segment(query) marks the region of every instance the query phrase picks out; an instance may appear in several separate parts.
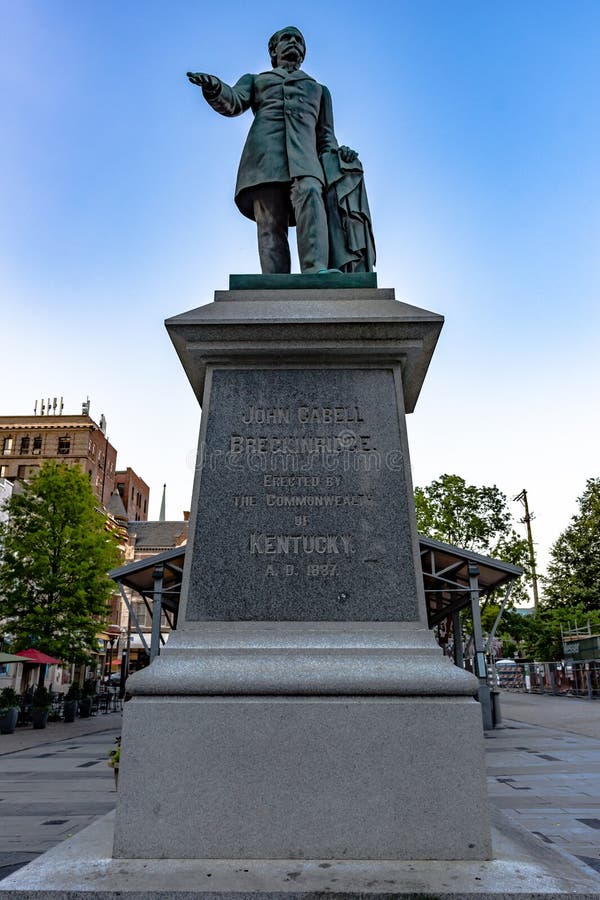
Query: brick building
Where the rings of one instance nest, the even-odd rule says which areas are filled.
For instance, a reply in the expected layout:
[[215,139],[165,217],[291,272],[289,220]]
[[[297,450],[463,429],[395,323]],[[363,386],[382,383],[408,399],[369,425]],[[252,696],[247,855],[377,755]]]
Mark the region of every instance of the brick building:
[[84,403],[81,415],[62,415],[62,401],[57,412],[47,413],[51,408],[49,400],[47,408],[42,401],[39,414],[20,416],[0,416],[0,477],[12,482],[27,479],[45,462],[53,460],[71,465],[79,465],[88,475],[96,497],[106,509],[116,485],[117,474],[124,477],[121,484],[128,489],[129,502],[123,497],[124,505],[129,519],[147,519],[149,496],[149,487],[131,468],[116,473],[117,451],[107,438],[105,417],[101,415],[99,425],[89,416],[89,401]]
[[74,415],[51,415],[0,416],[0,476],[12,481],[28,479],[45,461],[54,460],[71,465],[78,465],[88,474],[97,499],[105,506],[110,498],[114,485],[117,452],[108,439],[103,416],[99,426],[88,414]]
[[146,521],[148,517],[149,487],[129,466],[126,470],[120,470],[115,473],[115,481],[114,488],[119,494],[126,514],[129,521]]

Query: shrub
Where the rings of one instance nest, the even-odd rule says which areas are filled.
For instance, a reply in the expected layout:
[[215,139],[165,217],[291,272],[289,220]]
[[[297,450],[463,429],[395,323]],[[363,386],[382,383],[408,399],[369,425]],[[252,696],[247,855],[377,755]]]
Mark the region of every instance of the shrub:
[[7,687],[0,690],[0,714],[5,714],[8,710],[19,707],[19,697],[15,690],[9,687]]
[[81,689],[79,683],[72,683],[69,687],[64,700],[71,701],[78,701],[81,697]]
[[32,704],[34,709],[50,709],[52,704],[52,696],[48,689],[44,687],[38,687],[33,696]]
[[84,697],[94,697],[96,693],[96,684],[95,680],[90,678],[85,680],[82,693]]

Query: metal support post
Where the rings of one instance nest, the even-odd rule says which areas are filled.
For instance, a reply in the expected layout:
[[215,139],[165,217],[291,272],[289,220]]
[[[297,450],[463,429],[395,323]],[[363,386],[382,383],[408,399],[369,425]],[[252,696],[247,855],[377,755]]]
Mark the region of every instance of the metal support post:
[[514,581],[510,581],[508,585],[507,590],[502,601],[495,621],[486,643],[485,647],[486,653],[490,650],[492,642],[495,636],[498,627],[511,594],[514,585]]
[[588,699],[593,700],[593,689],[589,662],[585,662],[585,673],[586,683],[587,689]]
[[453,644],[453,650],[454,662],[456,666],[463,668],[464,664],[463,645],[461,624],[459,611],[453,611],[452,616]]
[[552,662],[548,667],[548,676],[552,695],[557,695],[556,680],[555,673]]
[[164,567],[162,564],[155,567],[153,575],[154,587],[152,609],[152,631],[151,638],[150,659],[151,663],[160,651],[162,600]]
[[484,730],[492,730],[493,724],[490,691],[487,681],[487,668],[484,648],[479,601],[479,585],[478,581],[479,571],[478,567],[470,563],[468,567],[469,581],[469,587],[471,595],[471,606],[473,625],[473,639],[475,655],[475,673],[479,681],[479,700],[481,707]]
[[146,637],[140,626],[140,625],[132,605],[122,586],[121,582],[117,581],[118,587],[129,614],[130,620],[128,626],[128,648],[130,647],[131,625],[131,621],[133,621],[137,634],[139,637],[145,652],[149,654],[150,649],[147,642]]

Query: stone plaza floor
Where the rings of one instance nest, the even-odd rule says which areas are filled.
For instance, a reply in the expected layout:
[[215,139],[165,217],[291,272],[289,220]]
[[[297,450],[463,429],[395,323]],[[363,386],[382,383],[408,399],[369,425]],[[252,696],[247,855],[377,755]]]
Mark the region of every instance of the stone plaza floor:
[[[596,872],[600,872],[600,703],[582,699],[502,693],[503,726],[485,736],[489,791],[491,803],[548,849],[575,857]],[[66,725],[60,722],[42,731],[19,729],[13,736],[0,735],[0,880],[44,851],[77,832],[114,807],[116,796],[112,771],[107,765],[108,754],[120,729],[120,714],[114,713]]]
[[486,733],[486,758],[488,777],[488,792],[492,803],[518,825],[527,830],[545,844],[576,857],[594,870],[600,873],[600,702],[575,698],[503,693],[501,698],[503,721],[502,727]]
[[107,765],[108,755],[120,730],[121,713],[112,713],[70,723],[50,723],[46,729],[18,728],[13,735],[0,735],[0,880],[66,838],[76,833],[96,819],[114,808],[116,796],[113,772]]

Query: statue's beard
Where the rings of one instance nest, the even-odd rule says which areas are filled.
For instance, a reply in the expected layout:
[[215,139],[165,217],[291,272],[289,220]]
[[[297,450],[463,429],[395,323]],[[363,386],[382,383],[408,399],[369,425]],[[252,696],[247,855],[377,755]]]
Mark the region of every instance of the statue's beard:
[[301,65],[303,58],[302,53],[295,48],[291,48],[282,54],[280,65],[285,66],[293,66],[297,68]]

